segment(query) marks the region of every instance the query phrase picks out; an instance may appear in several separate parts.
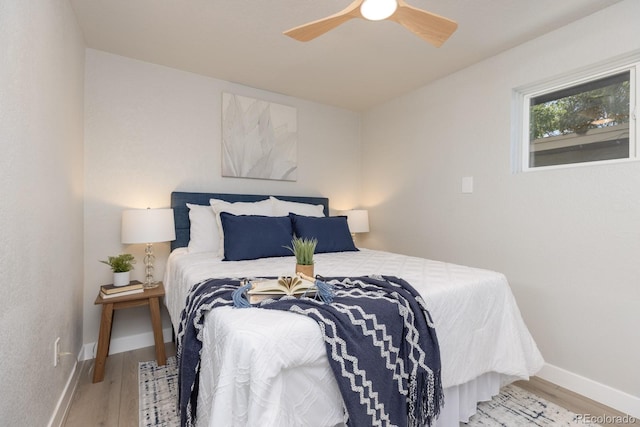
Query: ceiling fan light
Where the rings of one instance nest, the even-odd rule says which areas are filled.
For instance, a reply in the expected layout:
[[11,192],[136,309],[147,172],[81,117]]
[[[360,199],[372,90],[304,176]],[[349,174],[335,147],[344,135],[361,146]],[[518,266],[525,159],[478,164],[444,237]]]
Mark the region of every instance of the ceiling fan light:
[[360,10],[361,14],[365,19],[374,21],[383,20],[391,16],[396,10],[398,6],[396,0],[365,0],[362,4]]

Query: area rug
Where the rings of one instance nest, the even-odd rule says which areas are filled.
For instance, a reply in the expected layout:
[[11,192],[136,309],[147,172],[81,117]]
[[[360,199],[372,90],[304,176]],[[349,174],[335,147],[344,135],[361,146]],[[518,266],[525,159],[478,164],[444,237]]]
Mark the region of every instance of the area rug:
[[139,427],[175,427],[180,425],[179,418],[177,411],[178,379],[176,361],[176,357],[169,357],[165,366],[158,366],[155,360],[153,361],[139,363],[138,373],[139,385]]
[[[551,426],[556,427],[567,426],[598,427],[598,425],[586,423],[577,419],[575,414],[559,406],[545,400],[514,385],[510,385],[503,388],[500,393],[490,401],[478,404],[478,411],[469,421],[466,425],[472,427],[498,427]],[[139,363],[139,389],[140,427],[174,427],[179,426],[179,417],[176,411],[177,395],[177,370],[175,357],[170,357],[165,366],[158,367],[155,361]]]
[[551,426],[555,427],[566,426],[598,427],[598,424],[589,423],[579,419],[574,413],[537,396],[515,385],[509,385],[502,388],[500,394],[496,396],[490,401],[480,403],[477,408],[477,412],[469,421],[468,426],[474,427],[479,426],[502,427],[535,426]]

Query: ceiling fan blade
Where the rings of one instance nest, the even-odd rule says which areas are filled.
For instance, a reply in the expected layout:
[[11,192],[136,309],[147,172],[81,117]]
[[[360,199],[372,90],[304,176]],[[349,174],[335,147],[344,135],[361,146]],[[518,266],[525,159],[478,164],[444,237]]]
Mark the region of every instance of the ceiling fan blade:
[[439,47],[456,31],[458,24],[454,21],[436,14],[419,9],[409,5],[403,0],[398,0],[398,7],[395,13],[387,19],[395,21],[423,39],[437,47]]
[[309,41],[335,28],[341,24],[353,18],[361,17],[360,10],[360,6],[364,0],[354,0],[351,4],[341,11],[333,15],[293,28],[282,33],[299,41]]

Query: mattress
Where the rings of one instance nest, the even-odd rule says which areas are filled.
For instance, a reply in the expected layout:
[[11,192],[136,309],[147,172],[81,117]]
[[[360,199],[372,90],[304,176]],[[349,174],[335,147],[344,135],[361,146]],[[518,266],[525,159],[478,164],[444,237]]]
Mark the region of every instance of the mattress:
[[[211,312],[205,322],[198,407],[198,425],[323,425],[338,425],[342,423],[342,400],[328,363],[319,327],[311,319],[291,313],[250,308],[246,309],[221,308]],[[497,272],[386,252],[363,249],[357,252],[315,254],[315,273],[325,276],[358,276],[375,274],[399,276],[412,284],[424,298],[435,323],[441,352],[443,388],[450,390],[496,373],[500,383],[529,378],[542,367],[543,359],[523,321],[505,276]],[[227,277],[235,278],[292,275],[296,263],[293,257],[267,258],[249,261],[222,261],[212,253],[190,253],[184,248],[177,248],[170,256],[165,273],[166,303],[175,329],[179,323],[181,312],[190,286],[205,279]]]

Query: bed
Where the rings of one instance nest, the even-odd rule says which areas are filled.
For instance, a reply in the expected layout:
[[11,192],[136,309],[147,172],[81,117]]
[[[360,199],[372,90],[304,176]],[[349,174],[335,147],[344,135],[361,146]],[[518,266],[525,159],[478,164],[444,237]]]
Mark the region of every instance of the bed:
[[[501,386],[516,380],[529,378],[542,367],[543,359],[523,321],[505,276],[496,272],[386,252],[359,248],[359,251],[319,253],[315,255],[316,274],[335,276],[393,275],[404,279],[416,288],[425,301],[436,326],[442,361],[442,380],[445,404],[435,425],[439,427],[456,427],[475,413],[477,402],[487,400],[498,393]],[[224,307],[210,312],[204,322],[197,411],[197,426],[336,426],[344,424],[343,401],[329,364],[318,325],[311,319],[292,313],[250,308],[241,310]],[[219,235],[208,246],[196,241],[200,235],[208,235],[219,225],[207,217],[205,227],[195,213],[216,215],[209,204],[211,199],[220,200],[232,207],[234,203],[260,205],[247,213],[262,216],[264,208],[281,215],[291,208],[301,208],[300,215],[329,216],[329,204],[327,198],[173,192],[170,205],[174,209],[176,236],[165,272],[166,304],[176,332],[189,289],[195,284],[214,277],[258,277],[291,275],[295,261],[292,256],[263,257],[251,260],[223,261],[221,256],[224,239]],[[230,213],[244,214],[243,210],[228,209]]]

